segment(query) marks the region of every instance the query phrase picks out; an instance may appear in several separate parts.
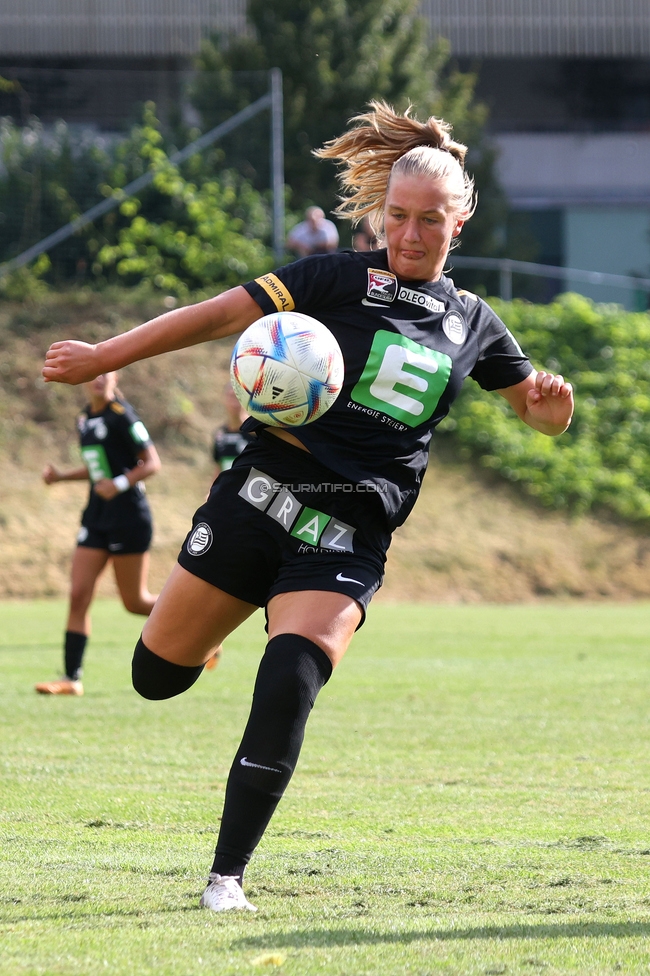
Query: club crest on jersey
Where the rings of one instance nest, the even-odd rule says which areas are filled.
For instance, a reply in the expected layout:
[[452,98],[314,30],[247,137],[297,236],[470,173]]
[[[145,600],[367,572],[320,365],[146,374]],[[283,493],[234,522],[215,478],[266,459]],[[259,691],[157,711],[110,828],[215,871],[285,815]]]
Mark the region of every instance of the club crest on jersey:
[[450,341],[457,345],[461,345],[465,341],[467,330],[466,324],[463,318],[459,312],[451,310],[445,316],[443,320],[442,327],[445,334]]
[[211,527],[206,523],[203,522],[196,525],[189,538],[187,545],[187,549],[190,554],[196,556],[202,555],[211,547],[213,540],[213,533]]
[[395,275],[389,272],[375,269],[368,269],[368,283],[367,298],[387,302],[393,302],[397,293],[397,279]]

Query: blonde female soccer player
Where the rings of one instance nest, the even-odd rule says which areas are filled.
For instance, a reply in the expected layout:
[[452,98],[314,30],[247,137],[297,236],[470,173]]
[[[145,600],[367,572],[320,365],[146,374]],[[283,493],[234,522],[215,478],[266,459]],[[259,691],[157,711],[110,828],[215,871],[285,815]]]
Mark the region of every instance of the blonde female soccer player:
[[561,434],[570,422],[573,406],[571,386],[559,376],[536,371],[497,315],[478,297],[458,290],[443,271],[450,248],[473,211],[473,185],[464,169],[465,147],[451,140],[449,125],[432,118],[423,123],[377,102],[318,154],[342,164],[343,215],[356,222],[368,213],[385,242],[383,249],[310,256],[199,304],[174,311],[95,346],[73,341],[56,342],[49,350],[43,372],[46,380],[78,384],[108,369],[185,346],[239,333],[262,314],[293,309],[315,316],[334,333],[344,354],[345,386],[333,407],[312,424],[287,432],[250,420],[244,425],[258,437],[216,481],[206,504],[199,508],[178,560],[135,649],[133,683],[145,698],[169,698],[192,686],[215,647],[257,608],[266,607],[269,640],[259,668],[249,720],[231,769],[214,862],[201,904],[216,911],[233,908],[252,909],[241,887],[244,870],[293,774],[309,713],[318,693],[345,652],[381,580],[392,530],[406,519],[418,495],[434,428],[445,417],[467,376],[506,399],[522,422],[550,436]]

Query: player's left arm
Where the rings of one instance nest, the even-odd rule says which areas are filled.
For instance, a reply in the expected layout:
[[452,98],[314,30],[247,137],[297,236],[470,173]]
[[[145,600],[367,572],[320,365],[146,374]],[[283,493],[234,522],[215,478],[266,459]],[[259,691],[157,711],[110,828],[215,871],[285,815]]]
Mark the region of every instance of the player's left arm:
[[570,424],[574,408],[573,389],[570,383],[565,382],[562,375],[533,370],[526,379],[515,385],[496,391],[509,402],[521,420],[533,429],[550,436],[556,436],[564,432]]
[[115,484],[116,479],[105,478],[96,483],[93,487],[96,493],[105,500],[111,500],[123,491],[133,487],[137,482],[142,481],[158,472],[161,467],[161,462],[155,447],[151,445],[142,449],[138,454],[137,465],[122,476],[128,480],[128,487],[121,488]]

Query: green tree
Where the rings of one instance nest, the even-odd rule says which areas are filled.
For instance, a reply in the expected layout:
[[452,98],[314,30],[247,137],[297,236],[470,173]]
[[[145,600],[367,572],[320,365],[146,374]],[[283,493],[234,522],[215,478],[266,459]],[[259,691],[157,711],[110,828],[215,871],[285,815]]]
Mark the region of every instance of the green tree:
[[[282,68],[284,83],[285,140],[285,175],[295,210],[314,202],[331,211],[338,194],[334,167],[315,160],[311,151],[342,131],[349,118],[361,112],[372,98],[381,98],[403,110],[410,102],[419,116],[439,115],[453,123],[455,136],[470,145],[469,169],[476,175],[482,208],[467,228],[465,253],[498,254],[501,245],[506,203],[493,175],[493,156],[482,135],[487,111],[474,101],[474,77],[450,66],[446,41],[429,42],[425,20],[418,14],[419,0],[267,0],[248,0],[249,37],[214,37],[203,45],[192,99],[207,129],[219,123],[261,95],[268,86],[266,71],[275,66]],[[226,141],[228,157],[258,188],[268,186],[268,126],[258,121],[241,128]]]
[[[27,127],[18,127],[7,117],[0,120],[0,226],[2,230],[0,241],[0,262],[8,260],[73,219],[97,201],[97,186],[104,179],[110,167],[110,157],[107,147],[71,134],[65,122],[58,122],[48,134],[37,118],[31,118]],[[83,237],[75,236],[52,251],[50,277],[56,280],[74,276],[81,262],[86,262],[87,252]]]
[[153,184],[137,197],[125,199],[119,209],[120,226],[113,234],[113,240],[102,244],[94,237],[97,254],[93,269],[131,285],[145,280],[156,288],[185,300],[194,292],[213,294],[215,289],[230,287],[267,270],[271,265],[270,255],[261,238],[268,236],[270,224],[268,208],[258,193],[233,172],[221,172],[218,179],[194,182],[169,161],[152,102],[146,104],[142,124],[134,127],[128,141],[121,146],[112,172],[113,184],[101,187],[106,195],[111,195],[133,177],[134,165],[154,172]]

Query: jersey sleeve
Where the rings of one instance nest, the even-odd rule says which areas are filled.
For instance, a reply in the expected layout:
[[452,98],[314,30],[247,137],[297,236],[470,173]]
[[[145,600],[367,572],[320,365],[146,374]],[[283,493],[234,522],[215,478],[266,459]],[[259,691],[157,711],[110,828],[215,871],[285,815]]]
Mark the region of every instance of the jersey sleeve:
[[294,262],[251,281],[243,286],[260,307],[263,314],[271,314],[277,311],[299,311],[313,315],[319,309],[328,307],[340,300],[342,291],[349,287],[344,271],[347,263],[345,252],[340,252],[335,254],[310,256]]
[[128,446],[136,455],[141,451],[153,445],[152,441],[146,427],[135,410],[130,404],[123,402],[121,405],[123,411],[118,413],[120,434]]
[[505,325],[485,302],[479,301],[476,315],[480,317],[479,340],[480,352],[476,363],[469,375],[484,389],[488,391],[508,388],[525,380],[533,370],[532,365],[515,338]]

